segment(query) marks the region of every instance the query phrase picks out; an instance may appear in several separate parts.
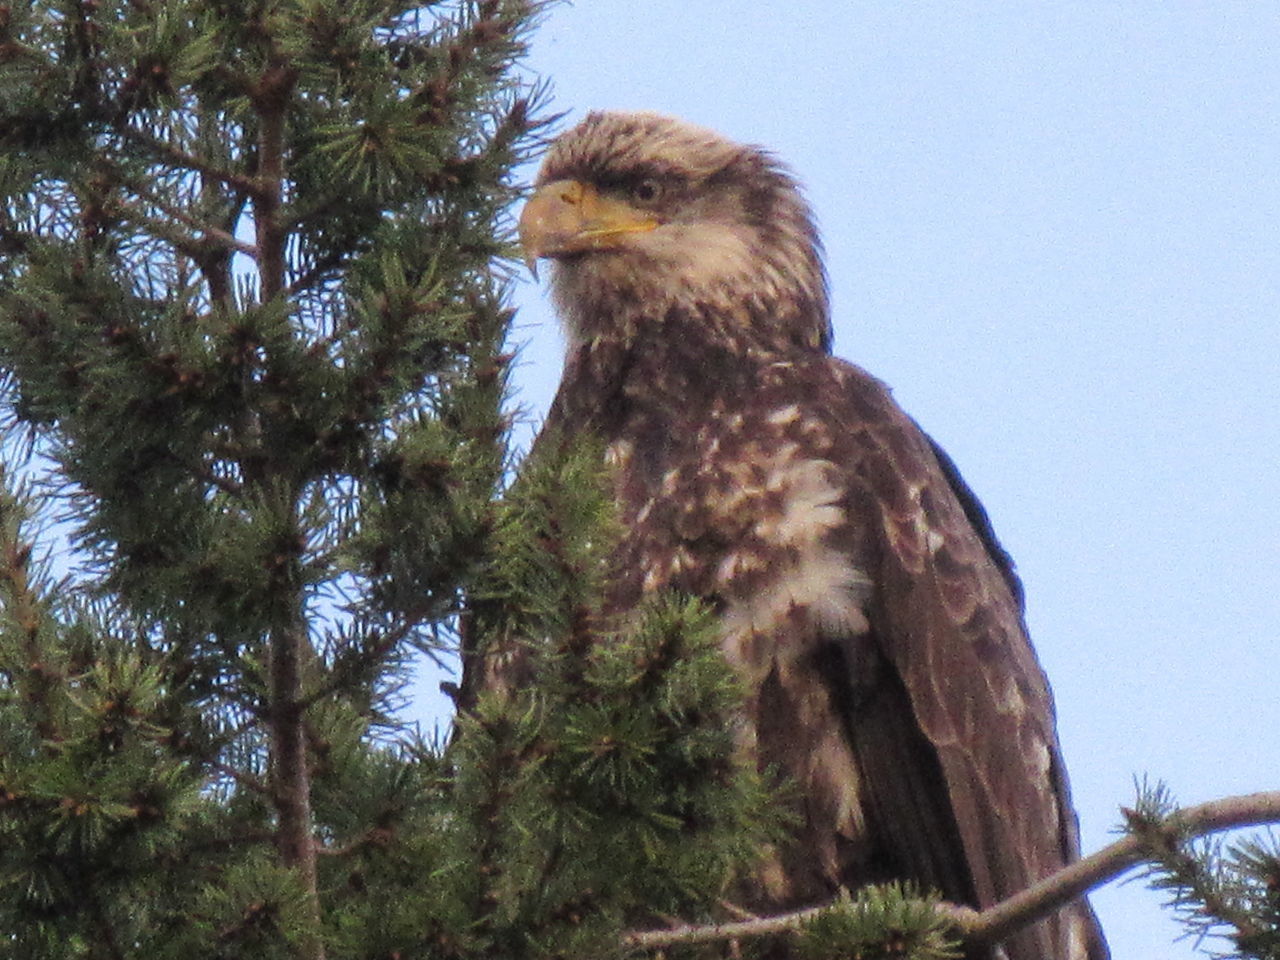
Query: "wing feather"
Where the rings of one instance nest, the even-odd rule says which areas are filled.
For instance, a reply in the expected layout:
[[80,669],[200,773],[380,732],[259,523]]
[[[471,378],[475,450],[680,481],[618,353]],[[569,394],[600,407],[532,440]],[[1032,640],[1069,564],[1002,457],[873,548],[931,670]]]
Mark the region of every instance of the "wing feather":
[[[904,698],[900,720],[918,729],[934,751],[977,904],[988,906],[1058,869],[1077,855],[1076,829],[1057,743],[1052,695],[1028,639],[1022,616],[1020,587],[980,505],[948,457],[897,406],[879,382],[855,368],[835,362],[843,389],[855,395],[862,446],[847,453],[862,494],[851,502],[875,505],[851,523],[880,531],[879,565],[868,616],[876,643],[900,680]],[[1010,957],[1106,956],[1087,907],[1082,905],[1036,925],[1005,946]],[[875,776],[865,760],[868,791],[895,794],[892,776]],[[1072,943],[1087,944],[1088,953],[1068,951]]]

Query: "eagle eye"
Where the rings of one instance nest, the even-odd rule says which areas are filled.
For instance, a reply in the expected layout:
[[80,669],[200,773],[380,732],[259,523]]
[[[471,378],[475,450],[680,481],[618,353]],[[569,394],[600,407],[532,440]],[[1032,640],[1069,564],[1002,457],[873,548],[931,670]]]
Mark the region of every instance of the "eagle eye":
[[660,197],[662,192],[662,185],[658,179],[649,177],[640,180],[634,184],[631,191],[633,198],[637,201],[643,203],[652,203]]

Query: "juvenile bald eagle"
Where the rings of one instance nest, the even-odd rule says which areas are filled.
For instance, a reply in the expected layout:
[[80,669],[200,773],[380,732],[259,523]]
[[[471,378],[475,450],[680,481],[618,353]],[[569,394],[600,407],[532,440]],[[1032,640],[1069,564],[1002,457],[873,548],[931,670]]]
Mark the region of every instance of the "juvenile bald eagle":
[[[547,425],[556,431],[596,433],[605,443],[624,531],[608,607],[624,613],[653,591],[673,589],[704,598],[720,612],[724,654],[746,679],[750,694],[744,748],[796,781],[802,795],[798,833],[756,880],[753,907],[771,909],[823,902],[841,887],[907,877],[959,904],[990,906],[1077,857],[1077,829],[1055,731],[1052,698],[1025,632],[1018,581],[981,508],[951,463],[869,374],[832,356],[825,273],[812,217],[792,177],[767,153],[672,119],[652,114],[593,113],[553,144],[519,224],[529,262],[550,258],[552,291],[569,343],[566,370]],[[1088,905],[1080,901],[1005,942],[1010,960],[1099,960],[1107,950]]]

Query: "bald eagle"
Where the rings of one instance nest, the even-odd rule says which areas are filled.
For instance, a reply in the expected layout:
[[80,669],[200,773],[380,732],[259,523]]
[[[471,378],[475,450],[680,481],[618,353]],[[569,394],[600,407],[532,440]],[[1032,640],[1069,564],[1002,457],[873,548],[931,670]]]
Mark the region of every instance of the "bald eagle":
[[[795,179],[769,153],[671,118],[647,113],[593,113],[553,143],[520,220],[521,240],[530,263],[550,259],[552,293],[569,342],[566,369],[546,426],[563,434],[592,433],[603,441],[623,530],[610,582],[607,610],[623,614],[657,591],[675,590],[703,598],[719,613],[724,654],[747,682],[743,746],[761,766],[779,768],[799,787],[798,828],[753,879],[752,907],[765,911],[823,902],[841,888],[905,878],[958,903],[985,907],[1026,887],[1078,857],[1077,827],[1056,735],[1052,696],[1026,635],[1019,582],[980,505],[947,457],[867,372],[832,356],[827,287],[819,239]],[[1010,960],[1098,960],[1108,954],[1093,914],[1083,900],[1013,936],[1002,947]]]

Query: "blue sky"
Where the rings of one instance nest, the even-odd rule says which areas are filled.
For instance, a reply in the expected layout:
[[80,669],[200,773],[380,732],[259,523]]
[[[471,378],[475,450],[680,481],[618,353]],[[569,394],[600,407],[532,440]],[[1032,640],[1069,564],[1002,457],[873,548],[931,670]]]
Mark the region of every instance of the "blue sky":
[[[1107,843],[1139,775],[1164,779],[1185,804],[1280,784],[1280,702],[1275,683],[1280,621],[1280,103],[1280,5],[1266,2],[911,2],[584,0],[554,8],[533,38],[529,68],[554,83],[554,106],[576,120],[590,108],[652,108],[773,149],[804,181],[824,232],[833,293],[837,353],[887,380],[899,401],[949,450],[986,504],[1027,585],[1031,632],[1057,695],[1060,729],[1088,851]],[[1151,893],[1132,882],[1094,895],[1117,960],[1178,960],[1198,955]],[[527,280],[516,290],[523,353],[517,399],[541,417],[558,380],[561,345],[543,290]]]

